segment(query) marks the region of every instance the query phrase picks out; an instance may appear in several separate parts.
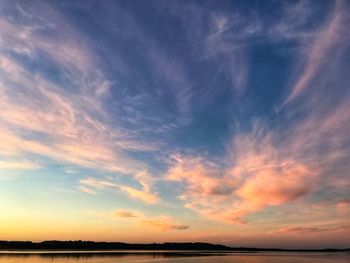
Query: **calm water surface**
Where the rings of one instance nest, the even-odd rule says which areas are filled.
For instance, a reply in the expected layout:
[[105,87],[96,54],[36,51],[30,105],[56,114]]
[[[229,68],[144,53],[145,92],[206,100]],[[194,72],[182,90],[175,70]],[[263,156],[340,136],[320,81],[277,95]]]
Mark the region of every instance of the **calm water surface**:
[[14,252],[8,253],[0,252],[0,263],[46,263],[50,262],[63,263],[118,263],[141,262],[178,263],[182,262],[187,263],[208,263],[212,262],[219,263],[297,263],[323,263],[327,262],[340,263],[350,263],[350,253],[270,253],[228,253],[206,252],[166,251],[147,252],[137,251],[119,251],[111,253],[102,253],[98,252],[92,253],[76,253],[56,252],[29,253]]

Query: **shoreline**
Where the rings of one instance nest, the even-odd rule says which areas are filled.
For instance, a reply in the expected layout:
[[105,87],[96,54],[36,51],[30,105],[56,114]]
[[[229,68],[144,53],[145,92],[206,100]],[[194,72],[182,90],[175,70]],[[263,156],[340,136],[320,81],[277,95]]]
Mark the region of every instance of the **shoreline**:
[[83,253],[114,253],[130,251],[134,253],[139,252],[150,252],[154,251],[159,252],[173,252],[177,251],[190,252],[192,251],[197,252],[236,252],[240,253],[247,252],[305,252],[325,252],[329,253],[338,252],[350,252],[350,248],[325,248],[319,249],[297,248],[292,249],[286,248],[266,248],[244,247],[231,247],[224,245],[199,242],[194,242],[178,243],[172,242],[162,243],[140,244],[117,242],[105,242],[83,241],[59,241],[54,240],[50,241],[35,242],[29,241],[0,241],[0,253],[10,252],[24,253],[33,252],[39,252],[43,253],[47,252],[51,253],[60,252],[70,253],[74,252]]

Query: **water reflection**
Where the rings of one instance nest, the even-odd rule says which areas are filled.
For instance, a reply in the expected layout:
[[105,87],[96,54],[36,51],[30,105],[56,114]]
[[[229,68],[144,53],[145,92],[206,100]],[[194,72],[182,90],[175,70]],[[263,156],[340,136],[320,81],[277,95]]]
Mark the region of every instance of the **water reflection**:
[[139,262],[143,261],[146,262],[159,261],[160,259],[175,258],[186,258],[195,257],[197,258],[205,256],[225,256],[225,253],[209,252],[202,252],[180,251],[130,251],[100,252],[99,251],[86,253],[78,252],[66,252],[62,251],[60,252],[31,252],[27,253],[19,252],[0,253],[0,263],[5,262],[17,263],[22,262],[38,263],[51,262],[67,263],[68,262],[90,262],[88,263],[97,262]]
[[57,252],[37,252],[33,253],[13,252],[5,253],[0,251],[0,263],[18,263],[22,262],[29,263],[45,263],[49,262],[66,263],[118,263],[143,262],[176,263],[184,262],[185,263],[209,263],[213,262],[218,263],[324,263],[328,262],[341,263],[350,262],[350,254],[344,253],[248,253],[206,252],[172,251],[135,251],[95,252],[84,253],[80,252]]

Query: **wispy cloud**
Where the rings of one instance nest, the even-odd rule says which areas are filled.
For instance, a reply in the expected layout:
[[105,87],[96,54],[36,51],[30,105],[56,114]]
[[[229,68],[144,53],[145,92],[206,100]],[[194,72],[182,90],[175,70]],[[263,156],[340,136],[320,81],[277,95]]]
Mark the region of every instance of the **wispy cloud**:
[[89,194],[96,195],[96,192],[90,188],[89,188],[85,186],[80,185],[79,187],[78,185],[78,190],[81,192]]
[[305,67],[301,75],[297,78],[289,96],[288,96],[283,105],[286,105],[300,95],[304,90],[308,88],[312,80],[321,68],[329,61],[330,57],[334,57],[335,53],[334,50],[344,36],[342,34],[344,26],[344,11],[343,4],[344,4],[342,0],[337,0],[339,1],[335,1],[334,9],[330,16],[329,20],[324,26],[315,36],[312,41],[312,45],[307,52],[306,63]]
[[[291,94],[284,105],[304,95],[304,91],[317,75],[318,85],[312,88],[313,92],[304,97],[297,106],[291,104],[276,117],[281,125],[272,126],[263,120],[252,119],[250,131],[238,128],[230,143],[226,145],[227,153],[220,161],[206,157],[201,154],[173,156],[165,176],[168,180],[179,182],[183,191],[180,197],[187,208],[195,210],[205,217],[221,221],[237,223],[246,223],[254,216],[270,207],[278,206],[282,207],[299,201],[320,202],[324,197],[320,197],[320,190],[326,196],[331,193],[326,192],[326,187],[336,187],[336,192],[347,194],[344,187],[347,166],[345,156],[349,154],[349,138],[347,134],[349,118],[347,97],[334,103],[335,98],[327,100],[323,106],[319,106],[319,101],[326,97],[332,85],[343,85],[341,84],[330,84],[335,77],[344,78],[341,72],[330,68],[326,73],[322,70],[325,63],[339,50],[347,46],[343,32],[347,17],[344,12],[344,2],[337,0],[324,25],[312,28],[306,25],[314,14],[308,3],[304,2],[297,5],[286,5],[285,10],[292,8],[303,10],[301,15],[297,17],[295,10],[288,13],[274,24],[268,27],[268,21],[263,20],[258,16],[254,27],[249,30],[245,27],[251,23],[243,23],[242,27],[234,23],[235,17],[217,13],[212,20],[212,31],[207,41],[221,41],[205,51],[212,56],[222,52],[234,53],[236,49],[243,49],[252,41],[285,41],[296,40],[299,54],[304,53],[307,47],[305,68],[297,78]],[[340,56],[336,56],[331,63],[340,63]],[[297,116],[302,111],[307,112],[303,117]],[[246,21],[238,18],[238,22]]]
[[177,230],[186,230],[190,227],[187,225],[180,224],[175,221],[169,217],[157,217],[159,218],[147,219],[143,220],[142,223],[161,229],[162,231]]
[[121,191],[122,191],[126,193],[132,198],[140,200],[146,203],[154,204],[159,202],[159,198],[158,196],[154,194],[149,192],[149,190],[140,190],[130,187],[126,186],[122,186],[120,187]]
[[328,225],[324,226],[315,227],[309,226],[294,226],[284,227],[274,231],[269,232],[267,233],[271,235],[284,233],[282,234],[290,234],[301,235],[317,233],[324,232],[349,232],[350,230],[350,225],[345,225],[331,226]]
[[128,220],[134,220],[131,222],[140,224],[142,226],[148,227],[152,227],[158,229],[164,232],[168,231],[177,230],[185,230],[189,229],[189,225],[182,224],[175,219],[169,216],[148,216],[141,212],[136,210],[123,210],[117,209],[119,210],[115,210],[107,212],[89,213],[96,216],[102,216],[110,219],[123,220],[123,219]]
[[141,189],[139,189],[132,187],[119,184],[109,180],[101,180],[93,178],[88,178],[80,180],[80,187],[84,187],[79,189],[83,189],[83,192],[89,192],[94,193],[98,190],[110,189],[114,189],[126,193],[130,197],[141,201],[145,203],[152,204],[158,203],[160,200],[156,194],[152,193],[150,189],[147,184],[143,184]]
[[185,192],[180,196],[185,202],[185,206],[198,211],[205,216],[217,220],[238,223],[246,223],[245,216],[263,209],[268,206],[282,205],[291,202],[308,194],[312,191],[315,180],[314,172],[308,167],[303,164],[291,159],[285,159],[282,157],[278,157],[278,151],[267,142],[260,141],[255,144],[252,140],[254,138],[236,138],[236,145],[234,146],[236,159],[231,168],[224,170],[206,160],[185,158],[178,160],[169,170],[167,176],[170,180],[185,181],[186,185]]
[[33,170],[40,169],[42,166],[40,164],[33,162],[32,162],[25,160],[8,160],[4,161],[0,161],[0,170]]
[[210,59],[217,63],[219,72],[224,73],[225,79],[232,85],[232,89],[237,95],[241,96],[244,92],[246,88],[248,72],[248,59],[245,53],[245,48],[249,43],[249,37],[254,36],[259,29],[260,25],[258,24],[251,24],[245,23],[238,17],[233,15],[229,16],[222,14],[213,13],[210,18],[211,21],[210,30],[204,41],[203,56],[206,59]]
[[[299,123],[289,131],[272,130],[258,122],[255,123],[253,130],[249,133],[239,133],[233,138],[233,143],[227,146],[228,155],[222,163],[212,161],[202,157],[184,156],[179,155],[172,158],[171,164],[166,176],[167,180],[182,182],[184,186],[184,190],[180,197],[185,203],[185,207],[193,209],[206,217],[216,220],[237,223],[246,223],[249,215],[254,214],[272,206],[282,206],[307,197],[320,191],[325,187],[330,187],[334,181],[344,176],[343,171],[336,168],[345,165],[347,156],[349,152],[347,147],[349,140],[346,132],[349,115],[345,109],[349,106],[345,103],[329,111],[327,116],[320,116],[317,112]],[[336,189],[344,189],[344,185],[338,185]]]
[[[104,171],[131,175],[140,178],[140,172],[148,169],[148,165],[131,157],[130,152],[144,152],[153,151],[158,148],[157,144],[150,141],[142,141],[124,128],[121,121],[113,119],[104,108],[103,103],[110,91],[112,81],[106,77],[106,73],[99,68],[100,58],[89,43],[89,39],[83,34],[76,30],[66,17],[48,3],[38,2],[34,9],[33,5],[24,6],[19,5],[13,9],[17,20],[3,14],[0,19],[0,113],[0,154],[23,159],[27,154],[33,154],[50,158],[56,162]],[[121,185],[120,189],[131,196],[151,203],[158,201],[148,190],[144,192],[136,189]],[[55,77],[46,70],[51,67],[56,70]],[[82,186],[81,190],[86,192],[93,193],[89,188]],[[23,168],[35,167],[22,164]]]
[[[288,234],[297,235],[339,231],[347,222],[336,221],[334,228],[320,221],[331,216],[345,218],[349,215],[349,195],[350,117],[348,64],[349,38],[347,33],[348,5],[344,0],[320,4],[312,1],[283,2],[269,1],[258,7],[249,3],[221,2],[213,7],[211,2],[155,2],[137,5],[121,2],[86,3],[16,2],[7,1],[0,4],[0,168],[11,176],[25,170],[29,175],[45,169],[62,174],[62,183],[83,193],[75,196],[103,199],[108,195],[129,198],[128,203],[141,202],[153,212],[123,209],[103,212],[101,216],[113,220],[130,221],[145,228],[153,227],[162,231],[188,229],[188,225],[166,215],[157,215],[154,211],[162,208],[165,200],[175,209],[194,210],[202,220],[240,224],[239,228],[254,231],[264,223],[274,221],[275,235]],[[140,6],[146,10],[139,16]],[[295,220],[292,225],[288,218]]]
[[136,215],[138,214],[132,211],[122,210],[117,210],[112,212],[111,211],[111,215],[113,215],[117,217],[124,218],[130,218],[139,217],[139,215]]

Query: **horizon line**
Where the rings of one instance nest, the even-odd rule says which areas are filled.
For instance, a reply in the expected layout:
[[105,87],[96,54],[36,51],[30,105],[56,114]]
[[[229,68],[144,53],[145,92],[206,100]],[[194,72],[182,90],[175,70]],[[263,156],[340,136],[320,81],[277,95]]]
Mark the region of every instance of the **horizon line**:
[[[302,252],[329,252],[346,251],[350,251],[350,247],[338,248],[331,247],[317,248],[289,248],[267,247],[234,246],[217,243],[202,242],[196,241],[198,242],[164,242],[156,243],[158,242],[148,243],[131,243],[119,241],[104,241],[82,240],[51,240],[34,241],[28,240],[0,240],[0,252],[5,251],[9,251],[6,249],[15,250],[44,250],[48,251],[52,250],[55,251],[60,249],[63,250],[80,249],[85,252],[90,250],[88,249],[94,249],[93,247],[89,248],[90,247],[61,247],[63,248],[57,247],[53,248],[47,247],[37,247],[19,248],[17,242],[22,244],[27,243],[34,245],[48,245],[49,243],[68,244],[74,245],[85,244],[90,243],[90,245],[103,245],[101,244],[110,245],[120,245],[135,246],[134,248],[128,248],[134,250],[150,250],[154,246],[165,246],[169,245],[178,246],[176,245],[184,246],[184,245],[189,247],[181,248],[185,250],[190,248],[191,245],[197,245],[217,247],[217,249],[222,250],[240,250],[263,251],[279,251]],[[126,248],[99,247],[98,250],[122,250]],[[1,246],[5,244],[13,244],[12,248],[5,248]],[[177,250],[173,248],[170,247],[162,249],[171,250]],[[203,248],[191,249],[192,250],[201,250],[205,249],[204,246]],[[136,246],[151,246],[149,247],[137,248]]]

